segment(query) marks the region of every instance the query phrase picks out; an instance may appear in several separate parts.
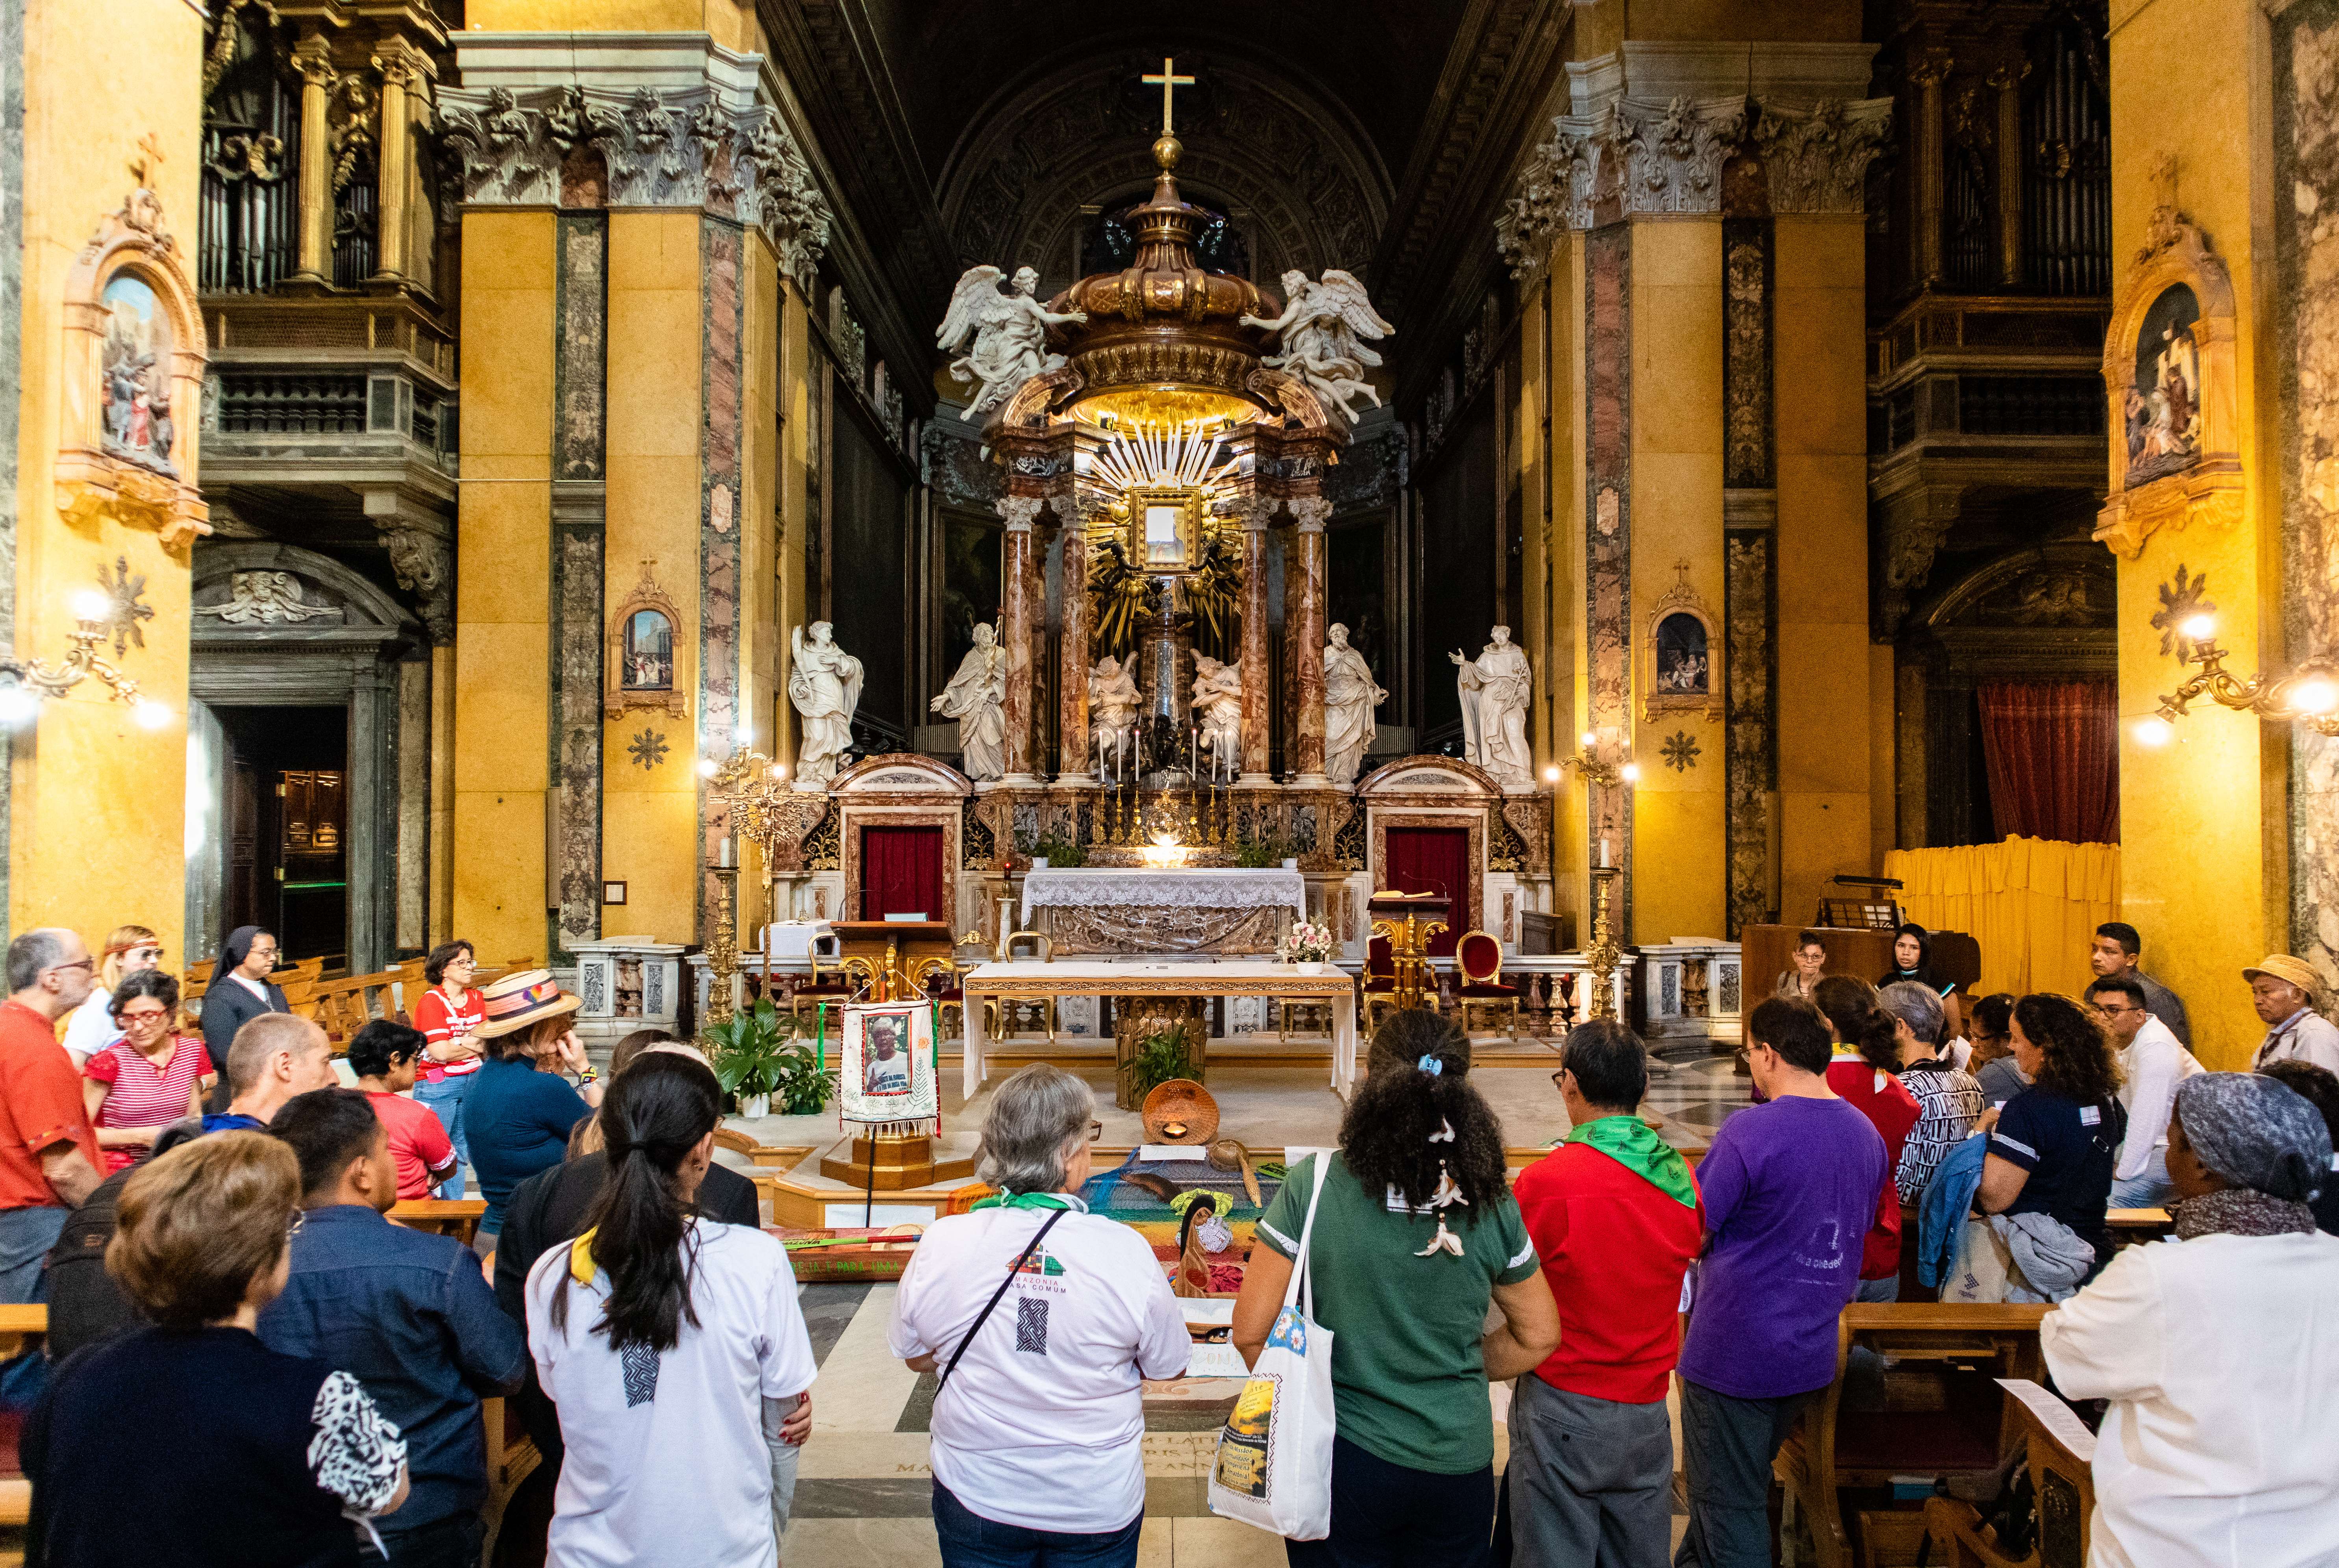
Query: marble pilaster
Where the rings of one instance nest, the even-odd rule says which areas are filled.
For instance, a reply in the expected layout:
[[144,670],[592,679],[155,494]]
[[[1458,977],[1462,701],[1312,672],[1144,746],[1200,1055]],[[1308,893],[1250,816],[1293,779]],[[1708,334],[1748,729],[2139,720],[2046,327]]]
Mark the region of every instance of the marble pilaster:
[[1273,784],[1269,764],[1268,520],[1277,506],[1272,499],[1255,498],[1243,502],[1242,519],[1244,556],[1239,661],[1242,687],[1242,782],[1245,786],[1262,786]]
[[1061,581],[1058,696],[1059,784],[1079,787],[1091,782],[1087,695],[1091,649],[1091,600],[1085,589],[1088,556],[1088,526],[1099,520],[1098,509],[1091,503],[1057,502],[1061,513]]
[[1288,503],[1295,518],[1294,551],[1286,585],[1290,602],[1286,613],[1294,651],[1288,676],[1292,695],[1293,783],[1302,788],[1323,788],[1330,783],[1325,772],[1325,683],[1323,659],[1327,586],[1325,526],[1330,512],[1330,501],[1319,497],[1302,497]]
[[1033,525],[1044,500],[1041,497],[1012,495],[1000,499],[997,508],[1005,524],[1002,574],[1000,641],[1007,655],[1003,699],[1005,784],[1029,785],[1037,782],[1032,771],[1033,626],[1042,605],[1033,599]]

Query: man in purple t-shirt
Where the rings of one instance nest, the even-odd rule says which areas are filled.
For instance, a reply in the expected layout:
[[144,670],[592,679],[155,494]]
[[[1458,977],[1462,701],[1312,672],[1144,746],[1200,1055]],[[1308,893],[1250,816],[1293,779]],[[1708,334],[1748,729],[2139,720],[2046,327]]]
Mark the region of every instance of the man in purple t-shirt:
[[1858,1288],[1863,1241],[1890,1170],[1885,1142],[1867,1119],[1827,1087],[1830,1032],[1818,1011],[1802,1001],[1772,999],[1757,1006],[1745,1026],[1752,1079],[1768,1101],[1732,1114],[1697,1170],[1707,1230],[1681,1359],[1683,1443],[1690,1517],[1674,1562],[1677,1568],[1767,1568],[1772,1560],[1766,1503],[1773,1459],[1804,1402],[1835,1376],[1838,1318]]

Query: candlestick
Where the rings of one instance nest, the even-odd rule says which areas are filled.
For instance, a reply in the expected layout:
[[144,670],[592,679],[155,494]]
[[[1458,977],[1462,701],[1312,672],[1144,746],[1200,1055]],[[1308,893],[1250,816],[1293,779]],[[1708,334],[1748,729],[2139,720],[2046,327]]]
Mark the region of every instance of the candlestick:
[[727,833],[720,840],[718,866],[729,868],[735,865],[733,839]]

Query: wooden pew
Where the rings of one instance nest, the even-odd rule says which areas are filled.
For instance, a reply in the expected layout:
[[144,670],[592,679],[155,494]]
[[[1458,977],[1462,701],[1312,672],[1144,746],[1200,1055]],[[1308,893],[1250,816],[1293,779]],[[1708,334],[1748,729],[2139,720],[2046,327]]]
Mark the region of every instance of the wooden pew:
[[2031,1552],[2018,1557],[2000,1546],[1972,1504],[1950,1498],[1929,1498],[1925,1508],[1926,1529],[1945,1568],[2080,1568],[2088,1561],[2094,1503],[2092,1461],[2096,1440],[2076,1415],[2048,1403],[2045,1416],[2034,1405],[2055,1398],[2036,1384],[2031,1401],[2008,1400],[2018,1413],[2038,1510],[2038,1532]]
[[[0,1413],[0,1527],[23,1527],[28,1521],[32,1489],[22,1473],[18,1449],[22,1416],[15,1413]],[[45,1305],[0,1305],[0,1360],[22,1354],[28,1338],[45,1333],[47,1318]]]
[[402,1200],[392,1207],[388,1215],[394,1221],[415,1229],[452,1237],[468,1247],[472,1244],[486,1206],[483,1199],[429,1199]]
[[520,1419],[516,1405],[504,1398],[483,1399],[481,1408],[485,1437],[488,1495],[480,1509],[486,1533],[479,1563],[494,1563],[497,1536],[511,1497],[540,1461],[541,1455]]
[[[2048,1307],[2043,1305],[1854,1304],[1840,1317],[1837,1376],[1804,1411],[1774,1463],[1774,1474],[1809,1522],[1820,1568],[1851,1568],[1855,1560],[1840,1496],[1841,1487],[1888,1488],[1896,1474],[1940,1475],[1993,1472],[2020,1439],[2019,1405],[1995,1385],[1995,1377],[2038,1379],[2044,1373],[2037,1330]],[[1844,1380],[1856,1344],[1890,1358],[1885,1410],[1865,1411],[1842,1408]]]
[[312,983],[297,1001],[288,987],[287,997],[294,1011],[315,1021],[324,1028],[337,1052],[346,1050],[349,1041],[367,1022],[382,1018],[404,1019],[398,992],[404,977],[400,969],[393,968],[385,971]]

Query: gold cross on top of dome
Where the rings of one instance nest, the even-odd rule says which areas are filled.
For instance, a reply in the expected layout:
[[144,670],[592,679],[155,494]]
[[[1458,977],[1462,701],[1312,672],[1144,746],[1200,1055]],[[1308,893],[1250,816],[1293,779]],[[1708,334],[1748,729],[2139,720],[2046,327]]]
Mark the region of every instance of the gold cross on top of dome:
[[1147,74],[1140,77],[1141,84],[1150,85],[1160,84],[1163,90],[1163,113],[1162,134],[1166,136],[1173,135],[1173,95],[1176,85],[1194,85],[1194,76],[1174,74],[1174,57],[1165,57],[1163,70],[1160,74]]

